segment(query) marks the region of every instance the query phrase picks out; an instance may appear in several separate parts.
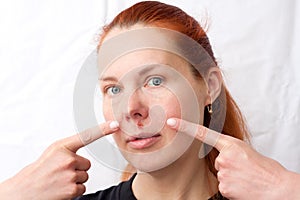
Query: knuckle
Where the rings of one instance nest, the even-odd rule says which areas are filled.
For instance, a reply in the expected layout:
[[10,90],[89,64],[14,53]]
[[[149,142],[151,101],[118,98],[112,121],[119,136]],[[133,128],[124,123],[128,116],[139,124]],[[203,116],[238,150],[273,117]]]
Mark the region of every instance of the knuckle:
[[84,192],[85,194],[86,189],[85,185],[81,184],[77,184],[77,189],[76,193],[77,191],[77,196],[82,195]]
[[55,142],[51,144],[48,148],[48,151],[54,151],[58,149],[59,147],[60,149],[61,143],[60,145],[60,141],[55,141]]
[[83,182],[82,180],[83,184],[85,182],[89,179],[89,176],[87,172],[85,172],[83,176]]
[[81,184],[82,188],[81,186],[80,193],[80,195],[84,193],[85,193],[86,189],[85,185]]
[[75,157],[71,156],[69,156],[69,157],[65,159],[65,164],[66,168],[74,168],[75,163],[76,165],[76,161]]
[[217,162],[215,162],[214,166],[217,171],[221,170],[220,169],[220,167]]
[[247,161],[250,160],[249,155],[248,156],[247,152],[243,151],[241,151],[241,155],[240,153],[241,158],[243,161]]
[[249,160],[249,154],[247,150],[246,148],[245,150],[245,146],[241,146],[243,145],[243,143],[242,141],[238,141],[237,143],[232,144],[230,148],[224,155],[225,158],[226,156],[226,159],[233,161],[243,162]]
[[76,183],[78,178],[78,174],[74,171],[71,171],[68,176],[68,180],[69,179],[71,183]]
[[80,156],[76,156],[76,161],[77,167],[78,167],[82,170],[86,171],[90,169],[91,165],[91,164],[90,160],[89,160],[85,158]]
[[223,158],[225,157],[219,156],[215,159],[215,166],[219,167],[218,168],[226,166],[226,159]]
[[104,124],[98,128],[101,130],[99,131],[103,134],[101,135],[105,135],[109,133],[110,129],[109,130],[108,125]]
[[225,184],[221,183],[220,183],[218,187],[221,194],[226,197],[229,197],[231,193],[230,192],[228,188]]
[[85,164],[87,169],[86,170],[90,169],[91,165],[91,164],[90,160],[86,159],[84,160],[84,164]]
[[230,171],[226,170],[222,170],[217,173],[217,177],[220,182],[223,182],[229,179],[230,177]]
[[78,196],[77,195],[78,193],[77,184],[71,184],[73,185],[69,186],[66,192],[66,195],[71,198],[72,197]]
[[70,171],[68,178],[71,183],[83,183],[87,181],[89,177],[88,173],[85,171],[72,171],[71,173]]
[[72,170],[64,170],[60,177],[61,181],[63,181],[67,188],[68,186],[69,188],[69,185],[74,183],[76,181],[74,181],[76,177],[75,177],[76,175],[74,171]]
[[197,138],[201,140],[201,141],[204,140],[205,140],[207,132],[207,129],[200,126],[195,127],[197,128],[196,132],[197,136]]
[[220,158],[220,163],[221,161],[223,165],[226,166],[230,165],[232,161],[233,162],[241,153],[241,152],[238,147],[237,149],[235,144],[231,145],[227,148],[222,151],[219,156]]
[[219,171],[217,174],[217,179],[221,182],[223,180],[224,176],[225,175],[221,172],[223,171]]
[[86,190],[85,186],[81,184],[73,184],[69,186],[66,192],[66,196],[69,196],[67,197],[72,198],[82,195]]
[[187,132],[187,124],[185,122],[181,122],[179,125],[179,130],[182,132]]

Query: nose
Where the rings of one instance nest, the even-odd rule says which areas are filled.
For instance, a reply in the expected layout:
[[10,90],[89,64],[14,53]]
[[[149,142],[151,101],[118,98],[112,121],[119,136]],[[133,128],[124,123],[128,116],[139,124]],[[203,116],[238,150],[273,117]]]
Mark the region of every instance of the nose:
[[142,91],[138,90],[137,90],[133,92],[133,94],[129,97],[128,102],[128,111],[127,116],[126,116],[128,120],[133,120],[133,122],[139,126],[143,126],[149,114],[149,110],[148,101]]

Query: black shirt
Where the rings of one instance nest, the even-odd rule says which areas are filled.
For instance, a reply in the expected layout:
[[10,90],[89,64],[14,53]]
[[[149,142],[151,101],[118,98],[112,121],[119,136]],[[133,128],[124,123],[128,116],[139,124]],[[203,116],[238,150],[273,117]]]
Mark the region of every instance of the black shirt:
[[[84,195],[76,198],[73,200],[137,200],[133,193],[132,188],[132,183],[136,175],[135,173],[128,181],[122,182],[116,186],[113,186],[107,189],[99,191],[95,193]],[[207,200],[227,200],[219,193],[218,193],[209,199]]]

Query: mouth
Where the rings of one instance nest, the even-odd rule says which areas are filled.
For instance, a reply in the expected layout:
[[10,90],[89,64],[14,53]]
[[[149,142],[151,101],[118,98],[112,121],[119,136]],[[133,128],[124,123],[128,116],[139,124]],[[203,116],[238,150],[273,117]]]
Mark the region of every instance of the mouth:
[[153,145],[157,142],[158,142],[161,137],[161,135],[162,134],[158,133],[153,135],[145,134],[139,134],[138,136],[132,137],[134,136],[129,137],[126,141],[129,146],[134,149],[142,149],[147,148]]

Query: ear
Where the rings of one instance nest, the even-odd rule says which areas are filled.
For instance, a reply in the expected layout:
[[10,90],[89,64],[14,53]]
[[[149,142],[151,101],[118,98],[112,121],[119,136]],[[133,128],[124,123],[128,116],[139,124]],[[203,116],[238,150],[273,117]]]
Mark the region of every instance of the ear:
[[222,76],[219,68],[217,67],[213,67],[211,68],[210,68],[205,78],[206,79],[206,83],[208,88],[208,96],[206,100],[206,105],[211,104],[215,101],[218,96],[220,95],[223,82]]

